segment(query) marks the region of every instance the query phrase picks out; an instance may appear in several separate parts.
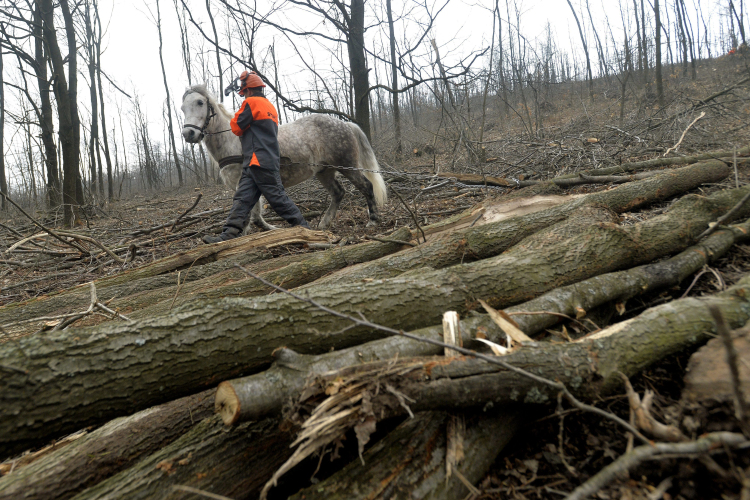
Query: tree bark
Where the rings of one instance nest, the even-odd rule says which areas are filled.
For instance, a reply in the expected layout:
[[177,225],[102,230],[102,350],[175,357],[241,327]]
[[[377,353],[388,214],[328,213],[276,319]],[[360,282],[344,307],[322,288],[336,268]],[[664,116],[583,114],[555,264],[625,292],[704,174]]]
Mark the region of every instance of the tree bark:
[[196,395],[183,398],[152,408],[147,409],[128,417],[119,418],[26,466],[18,468],[11,474],[0,478],[0,500],[54,500],[68,498],[135,464],[144,457],[157,452],[177,439],[201,421],[213,415],[213,391],[205,391]]
[[640,181],[627,184],[612,190],[596,193],[538,212],[476,227],[472,227],[431,238],[427,243],[372,262],[350,267],[317,281],[313,286],[372,278],[382,279],[396,276],[404,272],[421,267],[441,268],[463,262],[468,262],[493,256],[505,251],[523,239],[552,224],[562,221],[577,209],[587,206],[602,206],[618,213],[629,211],[694,188],[712,178],[723,179],[729,174],[729,168],[723,163],[715,160],[671,171]]
[[[509,314],[515,314],[514,319],[524,333],[533,335],[558,323],[561,317],[553,314],[522,315],[517,313],[544,311],[574,317],[610,302],[623,302],[638,295],[676,285],[709,263],[721,258],[733,244],[747,241],[750,237],[750,220],[741,225],[717,231],[700,243],[669,259],[623,271],[605,274],[550,291],[537,298],[505,310]],[[239,379],[222,382],[217,389],[216,408],[227,425],[279,413],[284,405],[303,390],[305,383],[311,376],[372,361],[421,356],[434,356],[440,354],[441,347],[400,337],[389,337],[346,349],[319,355],[301,355],[288,349],[280,349],[274,353],[276,360],[271,368],[263,372]],[[482,331],[489,341],[503,343],[505,336],[488,316],[464,319],[460,327],[464,345],[471,343],[474,332]],[[433,326],[410,332],[422,337],[440,340],[443,326]]]
[[[443,412],[427,412],[406,421],[363,454],[364,465],[358,458],[332,476],[293,495],[292,499],[354,499],[375,498],[408,499],[465,498],[468,492],[466,487],[455,475],[447,481],[445,465],[446,445],[445,427],[450,414]],[[505,411],[484,413],[467,417],[466,434],[464,439],[465,457],[457,469],[472,484],[479,482],[502,450],[520,427],[523,421],[523,413]]]
[[[42,333],[0,345],[1,368],[6,374],[0,381],[5,403],[0,409],[0,456],[5,456],[61,434],[178,397],[271,364],[273,350],[283,345],[307,354],[355,345],[381,336],[363,327],[351,328],[350,321],[330,315],[309,304],[284,295],[274,294],[251,299],[232,298],[188,304],[169,314],[128,324],[115,324]],[[580,215],[536,234],[497,257],[441,270],[420,270],[395,279],[308,288],[306,293],[326,306],[347,314],[362,314],[376,323],[408,330],[439,323],[444,310],[467,311],[479,296],[495,307],[506,307],[559,287],[623,267],[640,264],[683,249],[713,221],[737,203],[748,192],[748,188],[716,193],[710,197],[686,196],[664,214],[632,226],[620,227],[613,222],[617,217],[602,209],[583,209]],[[746,218],[750,208],[744,208],[737,216]]]
[[237,500],[255,498],[268,477],[290,456],[291,435],[278,429],[279,421],[270,419],[247,423],[227,431],[218,417],[204,419],[179,439],[130,468],[78,494],[74,500],[108,500],[157,498],[167,500],[185,499],[185,492],[175,489],[175,485],[185,485],[226,496]]

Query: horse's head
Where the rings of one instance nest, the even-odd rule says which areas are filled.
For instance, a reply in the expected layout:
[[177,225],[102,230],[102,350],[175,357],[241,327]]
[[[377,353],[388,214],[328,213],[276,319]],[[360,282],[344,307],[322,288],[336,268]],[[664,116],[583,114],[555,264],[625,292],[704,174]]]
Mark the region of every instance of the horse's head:
[[181,109],[184,115],[184,125],[182,130],[182,134],[185,140],[190,143],[197,143],[204,137],[207,128],[211,119],[216,113],[214,107],[208,94],[202,86],[193,86],[184,93]]

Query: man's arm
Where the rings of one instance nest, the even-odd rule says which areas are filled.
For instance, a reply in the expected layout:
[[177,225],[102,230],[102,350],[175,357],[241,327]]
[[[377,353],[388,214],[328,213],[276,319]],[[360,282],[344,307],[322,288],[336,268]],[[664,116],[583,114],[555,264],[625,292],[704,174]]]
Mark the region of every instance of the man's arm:
[[238,136],[242,136],[245,131],[249,128],[253,121],[253,112],[249,104],[247,98],[242,104],[240,108],[236,113],[234,117],[230,122],[230,126],[233,133]]

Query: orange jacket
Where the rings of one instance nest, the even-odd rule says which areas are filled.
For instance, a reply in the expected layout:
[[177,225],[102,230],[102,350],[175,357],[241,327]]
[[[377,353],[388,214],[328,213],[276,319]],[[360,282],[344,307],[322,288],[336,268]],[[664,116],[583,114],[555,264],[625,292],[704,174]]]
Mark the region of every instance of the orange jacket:
[[275,107],[263,96],[252,96],[246,98],[230,123],[232,132],[241,138],[244,159],[243,166],[262,166],[268,168],[279,168],[280,157],[279,146],[277,137],[278,131],[278,117]]

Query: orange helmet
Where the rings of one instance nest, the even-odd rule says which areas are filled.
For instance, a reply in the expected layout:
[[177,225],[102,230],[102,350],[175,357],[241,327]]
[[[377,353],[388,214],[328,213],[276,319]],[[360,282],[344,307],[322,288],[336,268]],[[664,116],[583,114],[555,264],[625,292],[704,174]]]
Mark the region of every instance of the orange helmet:
[[244,90],[249,88],[266,87],[266,86],[259,76],[253,71],[243,71],[239,78],[241,82],[239,93],[241,94]]

